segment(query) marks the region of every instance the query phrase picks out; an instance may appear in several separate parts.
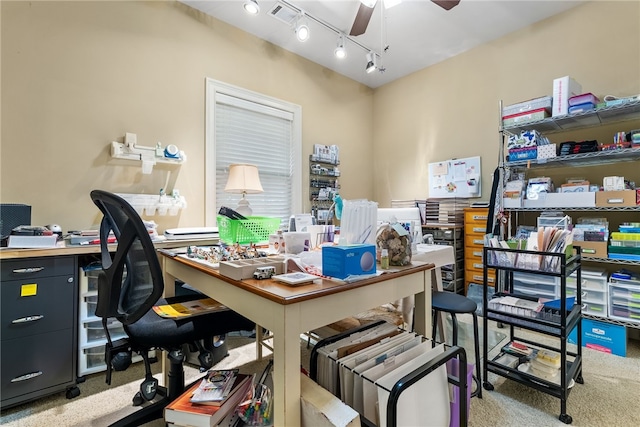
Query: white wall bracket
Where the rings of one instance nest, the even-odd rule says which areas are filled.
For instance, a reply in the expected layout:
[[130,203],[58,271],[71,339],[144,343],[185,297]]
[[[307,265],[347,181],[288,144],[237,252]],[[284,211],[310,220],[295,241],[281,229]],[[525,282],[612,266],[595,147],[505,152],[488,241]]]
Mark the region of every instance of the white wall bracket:
[[[156,147],[149,147],[137,145],[135,142],[129,142],[121,143],[114,141],[111,144],[111,156],[114,158],[138,161],[142,162],[142,174],[150,174],[156,164],[160,163],[177,165],[186,162],[186,154],[182,151],[176,151],[175,156],[169,157],[166,155],[167,149],[162,149],[159,145]],[[175,146],[168,146],[175,149]]]

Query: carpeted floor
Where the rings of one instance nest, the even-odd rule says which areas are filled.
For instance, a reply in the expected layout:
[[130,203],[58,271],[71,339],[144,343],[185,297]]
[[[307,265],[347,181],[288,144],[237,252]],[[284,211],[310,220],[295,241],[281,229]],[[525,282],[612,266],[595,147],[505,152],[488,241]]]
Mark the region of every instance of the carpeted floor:
[[[576,384],[570,393],[567,404],[567,413],[573,417],[573,425],[584,427],[623,427],[640,425],[640,341],[629,340],[626,358],[615,356],[583,348],[583,370],[584,384]],[[104,374],[89,375],[85,383],[80,384],[81,395],[68,401],[62,393],[2,411],[0,424],[19,427],[57,426],[104,426],[128,411],[134,410],[129,404],[139,385],[144,372],[140,363],[123,372],[116,373],[111,388],[104,383]],[[482,399],[472,398],[471,403],[469,427],[499,426],[565,426],[558,420],[561,400],[490,373],[489,380],[495,387],[494,391],[484,391]],[[218,368],[240,367],[242,372],[262,372],[267,361],[255,361],[255,346],[250,338],[234,337],[227,340],[230,347],[229,355],[217,364]],[[308,358],[310,350],[306,348],[306,341],[301,340],[301,354],[304,366],[308,367]],[[187,379],[195,379],[199,374],[197,369],[187,366],[185,370]],[[146,425],[150,427],[164,426],[164,422],[160,420]],[[159,362],[153,365],[154,373],[162,369]],[[497,351],[502,342],[493,351]]]

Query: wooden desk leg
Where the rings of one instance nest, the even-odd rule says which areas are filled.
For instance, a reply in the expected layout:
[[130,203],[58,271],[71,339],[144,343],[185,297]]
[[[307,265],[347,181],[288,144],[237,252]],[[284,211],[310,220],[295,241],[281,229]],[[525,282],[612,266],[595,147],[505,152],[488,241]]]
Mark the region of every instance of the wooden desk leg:
[[263,355],[262,354],[262,343],[264,338],[263,333],[263,329],[260,325],[256,324],[255,323],[255,327],[256,335],[255,333],[256,341],[256,360],[262,360]]
[[431,271],[428,270],[423,273],[424,291],[415,295],[415,303],[414,314],[415,318],[414,325],[414,331],[419,334],[425,337],[430,337],[432,327],[431,314],[431,300],[432,278]]
[[274,358],[273,381],[274,385],[274,426],[301,426],[300,399],[300,334],[305,331],[300,331],[300,309],[298,305],[294,304],[281,307],[282,314],[277,325],[273,330]]

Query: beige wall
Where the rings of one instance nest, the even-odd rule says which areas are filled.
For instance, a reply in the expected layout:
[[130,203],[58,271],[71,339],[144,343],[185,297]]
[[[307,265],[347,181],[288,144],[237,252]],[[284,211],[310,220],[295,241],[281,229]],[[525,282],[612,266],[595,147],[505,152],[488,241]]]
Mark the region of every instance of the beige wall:
[[[597,2],[589,3],[373,91],[342,76],[175,2],[1,2],[2,82],[0,200],[5,203],[25,203],[33,206],[33,224],[60,223],[65,230],[91,227],[100,219],[87,194],[96,187],[118,192],[156,192],[169,181],[169,188],[178,188],[187,199],[189,207],[177,217],[154,217],[160,228],[201,225],[204,220],[204,80],[209,77],[301,105],[303,110],[303,169],[307,180],[306,160],[314,143],[339,144],[341,151],[341,193],[344,198],[370,198],[387,207],[391,199],[427,198],[427,163],[455,157],[482,156],[484,199],[489,195],[490,175],[498,161],[498,100],[511,103],[549,94],[553,78],[571,74],[589,91],[599,94],[627,95],[640,93],[640,2]],[[109,142],[122,138],[125,132],[135,132],[141,145],[176,144],[188,154],[187,163],[169,175],[169,169],[157,168],[151,176],[143,176],[139,168],[109,158]],[[607,22],[625,30],[604,34]],[[574,35],[588,24],[593,31]],[[305,186],[304,201],[308,209],[308,190]]]
[[[583,90],[601,96],[606,95],[627,96],[640,93],[640,2],[595,1],[585,4],[411,75],[376,90],[374,98],[374,166],[378,172],[374,177],[375,189],[374,198],[382,205],[393,199],[425,198],[428,194],[428,163],[459,157],[481,156],[483,179],[482,199],[489,200],[491,176],[498,162],[499,101],[503,100],[506,105],[551,94],[553,78],[569,75],[581,83]],[[594,129],[575,135],[567,134],[549,135],[553,142],[596,138],[600,141],[610,141],[616,129],[608,128],[601,131]],[[636,171],[631,175],[640,184],[640,176]],[[621,31],[611,29],[611,22]]]
[[[308,157],[315,143],[340,145],[345,198],[373,198],[373,185],[367,174],[373,159],[370,147],[373,90],[211,18],[177,2],[2,2],[2,99],[1,202],[32,204],[32,224],[58,223],[66,230],[87,228],[99,222],[97,210],[88,197],[94,187],[117,192],[156,194],[169,181],[168,189],[177,188],[187,199],[188,207],[178,217],[154,216],[161,228],[202,225],[204,221],[205,81],[208,77],[301,105],[303,113],[303,170],[308,183]],[[187,153],[187,162],[177,170],[155,167],[153,175],[142,175],[140,167],[130,162],[110,159],[109,142],[122,139],[126,131],[136,133],[140,145],[175,144]],[[309,210],[308,187],[303,186],[305,207]]]

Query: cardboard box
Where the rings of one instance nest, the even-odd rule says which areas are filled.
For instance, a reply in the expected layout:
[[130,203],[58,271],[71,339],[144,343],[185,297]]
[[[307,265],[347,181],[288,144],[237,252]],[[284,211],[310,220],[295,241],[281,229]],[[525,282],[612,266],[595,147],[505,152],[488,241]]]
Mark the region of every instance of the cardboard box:
[[510,105],[503,108],[502,116],[505,117],[521,113],[529,112],[533,110],[537,110],[542,108],[551,111],[552,103],[552,96],[544,96],[537,98]]
[[587,192],[589,192],[590,188],[590,185],[588,184],[575,185],[569,184],[564,184],[560,187],[560,191],[563,193]]
[[503,126],[507,127],[519,125],[525,123],[541,120],[545,118],[550,117],[548,111],[544,109],[539,109],[530,112],[518,114],[506,117],[503,118]]
[[538,147],[526,147],[528,148],[512,149],[509,150],[508,161],[513,162],[511,161],[531,160],[537,158],[537,153]]
[[595,195],[598,193],[592,192],[578,192],[576,193],[541,193],[537,196],[540,198],[534,200],[530,199],[524,200],[524,207],[538,208],[543,207],[596,207]]
[[563,77],[554,79],[553,84],[553,90],[552,94],[553,98],[552,105],[552,116],[554,117],[568,114],[569,102],[569,98],[577,95],[582,94],[582,90],[581,85],[568,75]]
[[376,271],[376,254],[375,245],[369,244],[360,244],[356,245],[352,245],[322,246],[322,261],[323,275],[336,278],[343,279],[351,275],[361,275],[374,274]]
[[631,206],[637,206],[637,190],[623,190],[621,191],[604,191],[595,193],[596,206],[600,207]]
[[[582,343],[583,347],[591,348],[595,350],[620,356],[626,357],[627,340],[626,329],[624,326],[596,320],[583,318],[582,321]],[[569,334],[568,342],[572,344],[577,344],[577,328],[576,328]]]
[[604,191],[623,191],[625,188],[624,177],[618,176],[609,176],[603,178],[603,185]]
[[520,197],[514,198],[516,197],[508,197],[510,198],[505,197],[504,199],[503,197],[503,207],[507,209],[514,208],[518,208],[522,207],[522,198]]
[[555,143],[551,143],[553,144],[539,145],[538,144],[537,151],[537,159],[541,160],[542,159],[554,158],[556,157],[557,147]]
[[359,427],[361,424],[358,412],[353,409],[305,375],[301,373],[301,388],[300,392],[301,404],[301,415],[302,425],[306,426],[323,427]]
[[608,254],[607,241],[574,241],[574,245],[581,247],[581,253],[583,256],[599,258],[607,258]]

